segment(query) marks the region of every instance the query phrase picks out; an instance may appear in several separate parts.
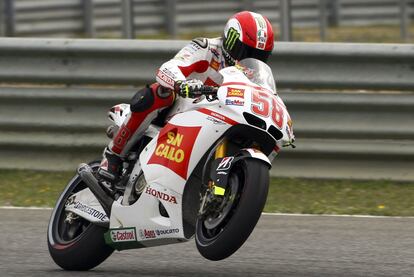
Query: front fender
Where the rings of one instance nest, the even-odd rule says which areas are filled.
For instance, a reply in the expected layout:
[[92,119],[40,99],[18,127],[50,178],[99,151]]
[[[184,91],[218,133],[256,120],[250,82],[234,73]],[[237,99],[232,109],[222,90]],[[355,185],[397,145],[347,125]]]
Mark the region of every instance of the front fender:
[[257,159],[262,161],[268,165],[270,169],[272,165],[270,161],[266,155],[261,151],[254,148],[245,148],[241,150],[241,152],[244,158],[252,158]]

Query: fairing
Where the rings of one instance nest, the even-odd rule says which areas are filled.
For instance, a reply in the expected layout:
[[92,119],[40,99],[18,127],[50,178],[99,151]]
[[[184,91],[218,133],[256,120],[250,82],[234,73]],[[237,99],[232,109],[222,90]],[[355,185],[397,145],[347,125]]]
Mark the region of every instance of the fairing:
[[[110,232],[115,233],[125,227],[130,232],[135,232],[136,238],[131,248],[150,246],[183,241],[190,239],[184,235],[183,212],[183,197],[189,178],[208,150],[228,132],[232,127],[243,126],[257,130],[270,138],[276,146],[269,157],[273,158],[279,147],[292,141],[293,133],[289,122],[290,118],[283,101],[277,96],[273,78],[269,67],[259,61],[248,60],[243,62],[238,66],[226,68],[220,71],[223,77],[223,83],[217,94],[217,100],[212,101],[202,98],[194,100],[181,98],[177,100],[168,117],[168,122],[158,133],[156,128],[148,128],[147,135],[153,138],[141,153],[131,178],[137,178],[138,174],[143,173],[147,184],[144,191],[135,203],[128,205],[120,199],[113,204],[110,219]],[[254,126],[246,120],[246,114],[251,114],[263,121],[265,126],[260,127]],[[269,158],[253,149],[248,149],[252,157],[270,163]],[[270,127],[277,128],[282,135],[279,141],[270,135],[268,131]],[[122,241],[111,241],[110,235],[107,235],[108,243],[122,244]],[[168,216],[160,212],[160,205],[166,210]],[[128,109],[124,105],[121,109]],[[130,240],[127,245],[132,245]]]

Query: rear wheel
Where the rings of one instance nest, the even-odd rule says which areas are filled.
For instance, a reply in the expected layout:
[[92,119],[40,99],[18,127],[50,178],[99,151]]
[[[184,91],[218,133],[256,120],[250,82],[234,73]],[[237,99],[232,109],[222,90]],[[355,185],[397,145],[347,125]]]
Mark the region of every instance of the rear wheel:
[[[65,212],[65,205],[70,200],[70,196],[87,187],[79,176],[75,176],[68,184],[57,202],[50,219],[48,229],[48,246],[50,254],[57,265],[67,270],[88,270],[98,265],[111,255],[114,249],[105,244],[104,237],[104,233],[107,229],[96,225],[72,213]],[[99,167],[99,162],[94,162],[89,165],[95,170]]]
[[253,159],[247,159],[237,162],[232,168],[229,177],[228,186],[225,194],[223,198],[218,200],[219,204],[213,202],[212,207],[206,209],[203,215],[200,216],[196,224],[196,245],[201,255],[210,260],[220,260],[228,257],[238,250],[247,239],[255,227],[263,209],[267,198],[269,178],[268,166],[259,160]]

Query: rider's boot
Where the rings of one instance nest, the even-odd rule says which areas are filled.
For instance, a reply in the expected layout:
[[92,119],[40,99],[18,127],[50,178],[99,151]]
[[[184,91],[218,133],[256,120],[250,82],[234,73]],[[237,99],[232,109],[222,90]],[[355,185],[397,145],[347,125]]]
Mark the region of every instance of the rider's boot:
[[100,166],[97,172],[99,181],[104,184],[104,186],[108,188],[112,188],[119,179],[122,167],[123,159],[118,155],[112,151],[107,147],[106,147],[103,153],[103,158],[101,162]]

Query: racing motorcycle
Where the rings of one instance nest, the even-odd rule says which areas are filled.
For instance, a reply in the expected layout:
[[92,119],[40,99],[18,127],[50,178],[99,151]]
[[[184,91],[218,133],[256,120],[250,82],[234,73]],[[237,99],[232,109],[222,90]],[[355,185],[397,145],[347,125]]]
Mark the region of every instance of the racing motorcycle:
[[[57,265],[67,270],[88,270],[102,263],[113,251],[185,242],[195,237],[196,246],[201,255],[210,260],[221,260],[231,255],[241,247],[253,230],[263,210],[267,197],[271,162],[283,146],[293,146],[294,138],[291,118],[282,100],[277,94],[273,75],[269,66],[259,60],[248,58],[235,66],[224,68],[220,72],[224,80],[219,88],[205,86],[200,89],[201,96],[195,99],[179,98],[169,112],[162,126],[150,125],[140,141],[136,143],[124,163],[121,180],[111,187],[103,185],[96,178],[99,161],[80,165],[76,174],[61,194],[52,213],[48,228],[48,246],[50,254]],[[130,111],[128,104],[118,104],[109,111],[109,117],[114,124],[112,128],[119,128]]]

